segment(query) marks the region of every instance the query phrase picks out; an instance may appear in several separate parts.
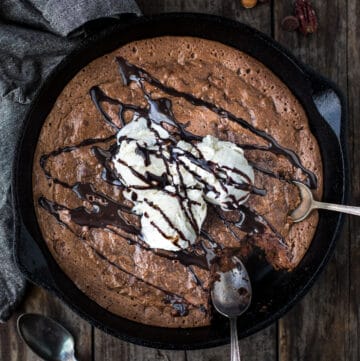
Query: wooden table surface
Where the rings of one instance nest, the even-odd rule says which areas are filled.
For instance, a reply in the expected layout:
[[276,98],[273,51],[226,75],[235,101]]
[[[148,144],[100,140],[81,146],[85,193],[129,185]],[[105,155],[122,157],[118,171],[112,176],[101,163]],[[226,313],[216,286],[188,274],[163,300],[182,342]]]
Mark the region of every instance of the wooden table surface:
[[[360,361],[360,326],[359,322],[360,300],[360,218],[348,217],[343,234],[336,247],[335,255],[309,293],[284,317],[266,329],[239,342],[244,361],[291,361],[301,360],[310,361],[330,361],[335,360]],[[360,61],[360,2],[356,0],[313,0],[320,19],[319,32],[307,38],[296,33],[283,32],[280,27],[281,18],[292,12],[293,1],[273,1],[249,10],[242,9],[239,0],[139,0],[138,2],[145,14],[176,11],[200,12],[220,15],[246,23],[273,37],[288,48],[304,62],[334,81],[347,97],[349,110],[348,131],[348,141],[352,180],[351,185],[352,194],[351,203],[360,205]],[[20,312],[39,312],[53,317],[59,320],[71,330],[77,341],[77,353],[80,360],[109,361],[113,360],[160,361],[216,361],[229,360],[229,346],[197,351],[167,351],[145,348],[124,342],[93,328],[66,307],[62,302],[38,287],[31,286],[21,307],[8,323],[0,326],[0,361],[31,361],[40,360],[24,344],[19,338],[16,332],[16,318]]]

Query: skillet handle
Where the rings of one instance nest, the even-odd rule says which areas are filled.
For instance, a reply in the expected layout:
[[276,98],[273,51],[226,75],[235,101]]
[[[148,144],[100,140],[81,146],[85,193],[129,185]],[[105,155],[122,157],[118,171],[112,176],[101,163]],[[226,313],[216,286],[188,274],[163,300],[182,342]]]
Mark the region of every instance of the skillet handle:
[[330,126],[339,140],[344,136],[344,128],[343,119],[345,119],[345,114],[343,114],[346,108],[345,100],[343,94],[335,84],[310,70],[308,72],[310,79],[313,93],[312,94],[312,98],[318,111],[324,119]]
[[[339,151],[341,155],[342,167],[336,169],[337,172],[341,172],[342,181],[336,183],[330,193],[335,194],[340,191],[343,195],[341,203],[347,203],[349,199],[348,188],[349,190],[349,169],[347,153],[346,122],[347,118],[347,103],[343,94],[336,84],[316,73],[311,69],[306,69],[306,70],[311,87],[311,96],[317,110],[329,126],[338,140],[338,144],[333,146],[339,147]],[[327,167],[331,169],[332,164],[328,164]],[[339,203],[339,200],[335,202]]]

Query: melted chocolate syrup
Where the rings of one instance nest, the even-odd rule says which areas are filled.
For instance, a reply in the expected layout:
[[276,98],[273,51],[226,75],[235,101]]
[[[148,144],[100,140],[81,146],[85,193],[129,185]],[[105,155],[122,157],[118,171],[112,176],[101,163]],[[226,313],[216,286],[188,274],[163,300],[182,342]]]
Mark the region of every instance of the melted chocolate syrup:
[[55,183],[56,182],[51,175],[46,169],[46,165],[49,158],[58,156],[59,155],[70,152],[75,151],[81,148],[100,143],[105,143],[111,140],[116,138],[116,135],[112,135],[106,138],[100,138],[86,139],[83,141],[75,145],[62,147],[55,150],[49,153],[45,154],[40,157],[40,165],[48,179],[53,179]]
[[135,278],[139,281],[159,290],[165,294],[165,298],[174,308],[176,310],[180,313],[179,315],[185,316],[188,312],[189,306],[201,309],[202,311],[202,307],[194,305],[187,301],[181,296],[175,293],[170,292],[166,290],[159,286],[152,284],[137,276],[129,272],[118,264],[114,262],[109,259],[103,254],[96,249],[92,244],[76,234],[74,232],[69,226],[68,224],[61,220],[59,212],[62,211],[72,211],[68,208],[48,200],[44,197],[40,197],[38,201],[42,208],[46,210],[52,215],[63,225],[70,231],[76,235],[92,249],[96,256],[110,264],[110,265],[127,274]]
[[39,200],[39,204],[45,209],[59,220],[59,211],[63,211],[66,210],[75,224],[82,226],[86,226],[90,228],[105,228],[108,226],[114,226],[122,229],[126,232],[132,234],[137,235],[141,232],[138,228],[128,223],[121,215],[119,211],[121,208],[117,203],[109,201],[104,205],[96,200],[91,202],[92,204],[92,209],[88,209],[84,207],[79,207],[72,209],[58,204],[40,196]]
[[297,154],[293,151],[282,146],[269,134],[262,130],[258,129],[243,119],[236,116],[230,112],[214,104],[202,99],[198,98],[191,94],[176,90],[176,89],[163,84],[157,79],[152,76],[146,71],[127,61],[121,57],[117,57],[117,60],[122,78],[125,85],[129,84],[130,81],[141,82],[145,81],[155,86],[173,97],[180,97],[186,100],[196,106],[202,106],[207,108],[223,118],[225,117],[239,124],[246,129],[270,143],[266,150],[278,155],[284,155],[292,164],[292,165],[302,170],[302,171],[308,178],[308,183],[310,187],[315,189],[317,186],[317,180],[315,174],[303,166]]
[[103,170],[101,176],[102,180],[103,180],[108,183],[115,186],[122,187],[122,183],[120,182],[119,178],[115,173],[113,169],[110,165],[110,161],[113,153],[114,153],[117,148],[117,144],[115,143],[108,149],[110,150],[105,150],[97,146],[92,147],[93,154],[94,154],[99,162],[103,167]]

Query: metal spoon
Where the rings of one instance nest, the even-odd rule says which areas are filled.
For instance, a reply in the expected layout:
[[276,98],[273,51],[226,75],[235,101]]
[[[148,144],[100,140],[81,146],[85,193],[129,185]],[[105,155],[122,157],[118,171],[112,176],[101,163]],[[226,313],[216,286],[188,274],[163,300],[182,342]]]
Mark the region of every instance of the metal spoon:
[[322,209],[340,212],[355,215],[360,216],[360,207],[333,204],[329,203],[315,201],[312,194],[310,189],[302,183],[295,181],[292,182],[299,188],[302,200],[300,204],[290,215],[294,223],[295,222],[299,222],[303,220],[310,214],[312,210],[317,209]]
[[38,314],[27,313],[20,315],[17,321],[17,325],[18,331],[21,337],[36,354],[45,360],[50,361],[76,361],[74,346],[74,338],[66,329],[54,320],[48,317]]
[[211,293],[212,301],[215,308],[219,313],[229,318],[230,320],[231,342],[231,361],[240,361],[240,354],[238,342],[237,325],[237,317],[244,313],[248,308],[251,302],[252,290],[250,280],[247,272],[242,262],[236,257],[231,257],[234,265],[233,268],[225,272],[218,272],[219,276],[219,280],[215,281]]

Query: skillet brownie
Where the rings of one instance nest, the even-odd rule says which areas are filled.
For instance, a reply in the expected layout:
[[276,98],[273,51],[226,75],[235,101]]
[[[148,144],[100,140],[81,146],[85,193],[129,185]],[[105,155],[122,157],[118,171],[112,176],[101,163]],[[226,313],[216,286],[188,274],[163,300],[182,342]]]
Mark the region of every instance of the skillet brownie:
[[[302,181],[311,187],[316,198],[320,198],[322,191],[322,163],[318,145],[310,130],[305,112],[290,90],[264,65],[244,53],[217,42],[188,37],[161,37],[130,43],[93,61],[76,74],[59,95],[41,130],[34,158],[33,173],[33,196],[38,222],[44,239],[54,259],[81,291],[104,308],[117,315],[146,324],[165,327],[196,327],[209,325],[211,321],[210,287],[213,280],[211,265],[228,254],[238,254],[245,262],[255,251],[262,254],[273,268],[291,271],[301,261],[313,238],[318,220],[316,211],[301,223],[293,224],[288,215],[300,202],[299,191],[290,181],[294,179]],[[233,156],[246,168],[229,167],[224,159]],[[159,226],[162,222],[171,228],[170,236]],[[159,172],[149,170],[156,162],[161,163]],[[129,186],[135,174],[138,183]],[[229,192],[230,188],[240,193],[241,197]],[[240,175],[245,182],[235,181]]]

